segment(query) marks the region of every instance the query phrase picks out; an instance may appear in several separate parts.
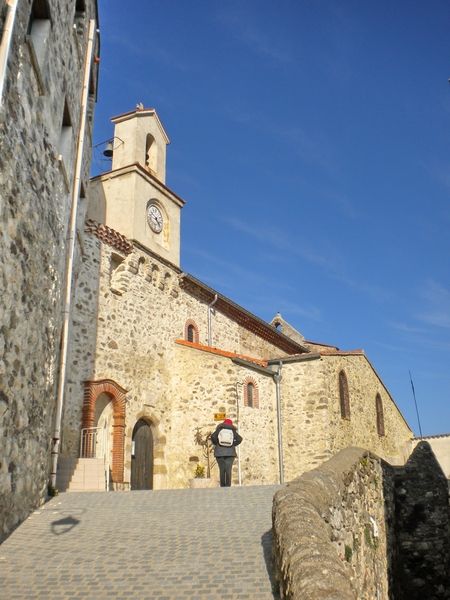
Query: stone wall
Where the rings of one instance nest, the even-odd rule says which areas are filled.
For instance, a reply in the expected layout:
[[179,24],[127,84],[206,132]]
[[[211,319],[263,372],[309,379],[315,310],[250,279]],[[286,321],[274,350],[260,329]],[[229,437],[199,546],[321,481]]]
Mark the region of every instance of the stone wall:
[[[282,379],[283,442],[285,461],[285,480],[289,480],[319,465],[342,449],[354,445],[363,446],[382,457],[397,464],[403,464],[407,457],[412,433],[390,395],[364,355],[332,356],[322,355],[319,359],[288,363],[282,367]],[[339,373],[342,369],[346,372],[349,391],[350,419],[341,417],[339,391]],[[378,392],[383,403],[385,435],[381,436],[377,433],[375,401]]]
[[442,600],[450,598],[450,514],[447,479],[442,471],[428,442],[419,442],[404,468],[394,468],[395,496],[395,513],[392,538],[395,545],[395,553],[393,567],[393,587],[395,600]]
[[381,600],[387,600],[387,555],[382,467],[379,460],[362,450],[352,448],[342,451],[318,468],[301,476],[275,495],[273,511],[274,549],[277,573],[283,598],[294,600],[298,599]]
[[355,448],[347,448],[316,469],[302,475],[276,494],[273,507],[274,552],[276,572],[280,585],[281,597],[292,600],[335,600],[393,600],[446,599],[450,597],[449,562],[450,521],[447,482],[428,444],[422,443],[415,451],[404,467],[394,467],[369,452]]
[[[80,98],[88,18],[96,18],[96,2],[87,0],[85,16],[78,22],[78,31],[73,28],[75,3],[64,0],[50,2],[51,27],[45,52],[39,67],[33,57],[33,45],[27,35],[31,6],[31,1],[19,1],[17,10],[0,113],[0,436],[0,540],[42,500],[46,493],[54,412],[62,311],[62,295],[67,228],[70,209],[76,139],[80,121]],[[65,104],[70,114],[72,151],[62,160],[61,136]],[[87,125],[84,161],[81,176],[85,190],[89,176],[91,121]],[[90,110],[94,99],[94,90],[90,99]],[[96,78],[93,72],[93,86]]]
[[[193,442],[195,426],[214,428],[213,414],[225,408],[227,415],[236,418],[236,384],[251,376],[256,383],[261,400],[259,408],[243,408],[242,386],[239,392],[242,409],[240,416],[246,442],[242,447],[242,472],[246,482],[277,482],[277,447],[276,438],[275,387],[271,377],[235,364],[228,358],[177,345],[176,340],[185,338],[185,325],[188,319],[196,323],[200,343],[207,344],[207,304],[180,288],[178,269],[137,248],[127,255],[107,243],[102,243],[88,231],[84,240],[85,256],[77,287],[71,342],[72,348],[64,417],[63,454],[76,456],[78,452],[84,380],[112,379],[127,390],[125,460],[125,483],[129,482],[131,454],[131,434],[137,419],[144,418],[150,421],[157,450],[155,487],[184,487],[192,476],[193,467],[188,458],[199,453]],[[213,343],[221,349],[256,357],[280,354],[280,350],[249,332],[216,310],[213,320]],[[253,460],[250,451],[254,442],[265,447],[265,453],[255,452],[258,460]]]
[[[351,446],[360,446],[368,449],[393,464],[403,464],[409,455],[409,441],[413,435],[411,430],[382,381],[366,357],[363,353],[355,354],[350,353],[346,355],[323,356],[326,387],[325,396],[330,399],[330,429],[329,446],[331,454],[335,454],[339,450]],[[339,373],[342,369],[346,373],[349,393],[350,419],[341,418],[339,392]],[[378,393],[382,403],[384,419],[384,435],[380,435],[377,430],[376,399]]]

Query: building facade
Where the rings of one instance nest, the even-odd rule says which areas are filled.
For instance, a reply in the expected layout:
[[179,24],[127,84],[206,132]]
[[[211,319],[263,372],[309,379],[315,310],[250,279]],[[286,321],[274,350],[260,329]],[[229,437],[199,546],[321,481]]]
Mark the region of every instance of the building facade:
[[69,307],[67,297],[76,272],[70,265],[80,248],[79,223],[83,223],[90,164],[93,110],[96,94],[99,47],[97,5],[94,0],[9,0],[0,3],[0,365],[0,540],[46,497],[51,453],[58,443],[58,385],[64,353],[64,315]]
[[[165,163],[168,138],[155,110],[141,107],[114,118],[114,149],[111,170],[92,179],[89,191],[89,206],[83,239],[84,255],[77,285],[72,327],[70,366],[64,407],[62,456],[77,458],[81,446],[83,456],[104,455],[114,489],[180,488],[188,486],[196,464],[208,465],[196,439],[197,427],[203,434],[215,428],[215,418],[233,418],[244,438],[234,474],[244,484],[262,484],[288,480],[316,466],[346,446],[362,446],[395,463],[404,463],[412,432],[363,351],[341,351],[337,347],[309,342],[278,315],[268,324],[180,268],[180,224],[184,201],[165,185]],[[212,480],[217,481],[217,469],[212,468]]]

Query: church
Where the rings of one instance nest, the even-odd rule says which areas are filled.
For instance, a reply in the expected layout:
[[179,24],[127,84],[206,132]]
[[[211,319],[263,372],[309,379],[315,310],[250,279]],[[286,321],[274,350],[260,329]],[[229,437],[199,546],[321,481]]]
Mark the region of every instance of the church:
[[[348,350],[307,340],[277,313],[270,324],[183,270],[180,254],[181,217],[186,202],[166,185],[166,148],[170,140],[155,110],[138,105],[136,109],[113,118],[112,169],[91,179],[79,255],[72,320],[62,426],[59,489],[68,489],[71,475],[81,489],[159,489],[188,487],[198,465],[208,467],[204,450],[195,435],[205,436],[224,418],[232,419],[244,439],[233,471],[235,485],[269,484],[287,481],[316,466],[347,446],[363,446],[394,464],[403,464],[411,450],[412,432],[379,375],[362,350]],[[100,466],[99,476],[73,476],[80,461],[96,458]],[[217,485],[218,469],[212,465],[210,485]]]

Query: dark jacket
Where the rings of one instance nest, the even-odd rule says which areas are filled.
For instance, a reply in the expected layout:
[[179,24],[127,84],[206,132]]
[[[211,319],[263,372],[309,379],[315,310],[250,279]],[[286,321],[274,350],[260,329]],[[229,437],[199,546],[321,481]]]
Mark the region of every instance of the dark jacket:
[[[211,440],[215,447],[214,452],[214,457],[232,456],[236,457],[237,456],[235,447],[241,443],[243,438],[239,434],[236,430],[235,426],[227,424],[222,423],[217,426],[215,431],[211,435]],[[221,429],[225,429],[223,428],[233,430],[234,434],[233,446],[227,447],[219,445],[218,440],[218,435]]]

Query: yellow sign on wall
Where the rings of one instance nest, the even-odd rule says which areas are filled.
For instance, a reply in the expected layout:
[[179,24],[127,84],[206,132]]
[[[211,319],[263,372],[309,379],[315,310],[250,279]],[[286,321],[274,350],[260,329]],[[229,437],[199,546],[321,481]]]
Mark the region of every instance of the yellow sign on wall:
[[225,419],[226,417],[226,413],[224,412],[220,412],[222,413],[215,413],[214,416],[214,420],[216,421],[220,421]]

